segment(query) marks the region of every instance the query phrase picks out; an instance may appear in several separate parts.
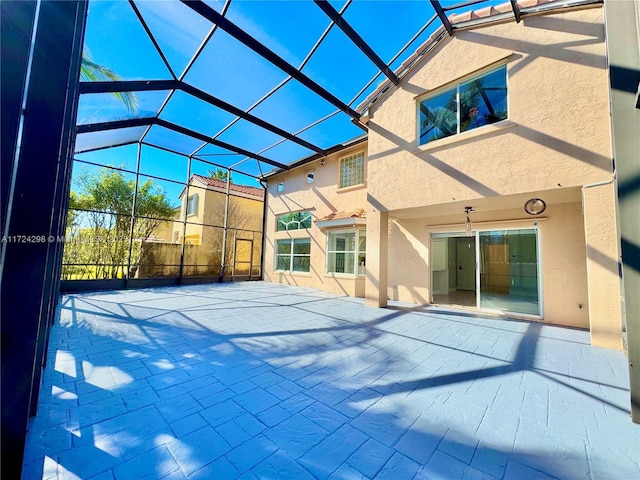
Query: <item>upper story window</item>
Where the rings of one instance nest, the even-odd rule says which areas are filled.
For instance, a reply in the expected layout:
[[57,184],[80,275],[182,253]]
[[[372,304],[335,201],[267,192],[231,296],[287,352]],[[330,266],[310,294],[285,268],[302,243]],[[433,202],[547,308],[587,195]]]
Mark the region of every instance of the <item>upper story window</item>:
[[187,206],[186,210],[188,216],[191,215],[197,215],[198,203],[198,195],[197,193],[188,197]]
[[365,275],[366,248],[366,230],[362,229],[331,232],[327,233],[327,273],[337,273]]
[[507,84],[506,65],[465,82],[455,85],[450,89],[431,97],[419,101],[419,145],[423,144],[506,119],[508,115],[507,104]]
[[340,159],[340,167],[339,188],[343,188],[358,185],[364,184],[364,151],[356,154]]
[[293,212],[277,216],[276,221],[276,231],[294,230],[305,229],[311,228],[312,220],[311,212],[306,211],[301,212]]

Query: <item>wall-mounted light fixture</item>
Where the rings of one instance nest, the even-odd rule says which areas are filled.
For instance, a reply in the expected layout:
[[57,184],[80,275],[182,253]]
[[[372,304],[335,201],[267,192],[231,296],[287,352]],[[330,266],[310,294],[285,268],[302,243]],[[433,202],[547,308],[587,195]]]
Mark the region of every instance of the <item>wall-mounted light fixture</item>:
[[465,228],[467,238],[472,236],[472,223],[469,216],[470,214],[475,213],[475,210],[470,206],[465,206],[464,209],[466,216],[466,221]]
[[326,160],[323,158],[320,160],[320,165],[322,166],[324,165]]
[[544,212],[546,208],[546,203],[542,199],[538,198],[533,198],[525,202],[524,208],[525,212],[530,215],[538,215]]

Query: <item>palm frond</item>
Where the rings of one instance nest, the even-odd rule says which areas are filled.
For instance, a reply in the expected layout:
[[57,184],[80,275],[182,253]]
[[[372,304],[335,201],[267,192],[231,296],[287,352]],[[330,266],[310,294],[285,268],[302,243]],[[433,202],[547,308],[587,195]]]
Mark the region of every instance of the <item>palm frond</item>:
[[[86,53],[83,52],[80,76],[81,81],[122,81],[122,78],[115,72],[109,68],[92,61]],[[139,103],[138,99],[134,92],[127,91],[123,92],[114,92],[113,95],[124,104],[128,111],[133,113],[137,111]]]

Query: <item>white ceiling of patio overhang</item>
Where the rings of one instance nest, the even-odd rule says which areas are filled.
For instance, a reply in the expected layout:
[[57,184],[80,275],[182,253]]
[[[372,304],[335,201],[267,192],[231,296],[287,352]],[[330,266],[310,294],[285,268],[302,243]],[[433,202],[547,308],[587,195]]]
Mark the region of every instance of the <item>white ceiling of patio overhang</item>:
[[[357,108],[385,83],[396,83],[412,59],[449,34],[483,21],[510,20],[544,9],[569,7],[594,0],[559,1],[537,0],[412,1],[354,0],[250,1],[244,0],[210,1],[91,0],[85,36],[85,55],[93,62],[118,74],[118,81],[81,81],[77,129],[76,153],[140,143],[199,159],[255,177],[310,155],[324,156],[332,148],[367,131]],[[112,92],[133,92],[137,106],[130,108]],[[468,15],[469,10],[482,11],[483,15]]]

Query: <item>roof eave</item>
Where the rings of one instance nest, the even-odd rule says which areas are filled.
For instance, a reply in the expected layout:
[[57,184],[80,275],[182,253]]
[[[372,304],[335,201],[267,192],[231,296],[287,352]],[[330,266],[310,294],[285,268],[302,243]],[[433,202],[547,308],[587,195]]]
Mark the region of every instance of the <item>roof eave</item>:
[[360,144],[368,141],[368,135],[364,134],[342,143],[332,146],[326,150],[327,155],[314,154],[295,161],[287,165],[288,169],[276,169],[266,173],[259,177],[260,180],[266,180],[274,176],[308,164],[314,161],[318,160]]
[[333,228],[342,227],[347,227],[366,226],[366,218],[362,217],[351,217],[351,218],[331,220],[317,221],[314,223],[321,229]]

